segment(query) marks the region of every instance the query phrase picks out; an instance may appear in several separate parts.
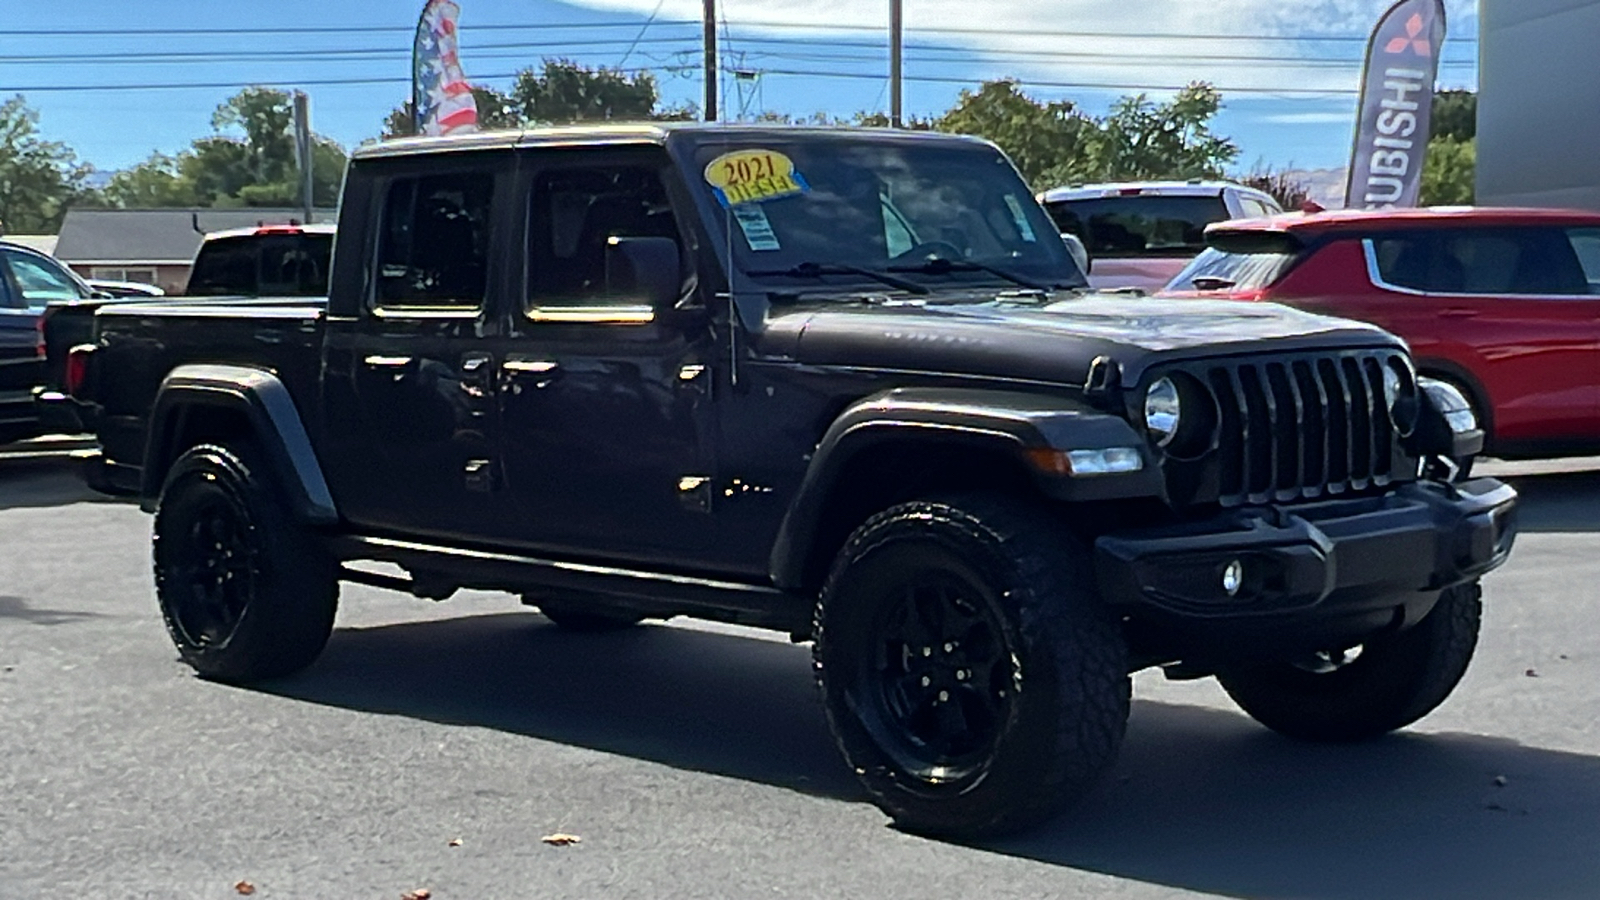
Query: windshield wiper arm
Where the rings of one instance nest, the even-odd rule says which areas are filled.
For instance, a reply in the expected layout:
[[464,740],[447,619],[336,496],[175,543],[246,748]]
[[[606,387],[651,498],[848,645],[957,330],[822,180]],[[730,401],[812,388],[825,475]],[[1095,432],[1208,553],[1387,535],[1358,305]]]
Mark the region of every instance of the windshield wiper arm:
[[940,275],[958,271],[979,271],[999,277],[1029,289],[1047,292],[1057,289],[1059,285],[1046,285],[993,266],[968,260],[956,261],[941,257],[934,257],[914,266],[892,266],[886,271]]
[[864,267],[845,264],[822,264],[806,261],[787,269],[761,270],[746,270],[745,274],[755,277],[772,276],[783,276],[801,278],[819,278],[826,275],[852,274],[867,277],[894,288],[916,294],[924,295],[930,293],[929,288],[914,281],[897,277],[889,273]]

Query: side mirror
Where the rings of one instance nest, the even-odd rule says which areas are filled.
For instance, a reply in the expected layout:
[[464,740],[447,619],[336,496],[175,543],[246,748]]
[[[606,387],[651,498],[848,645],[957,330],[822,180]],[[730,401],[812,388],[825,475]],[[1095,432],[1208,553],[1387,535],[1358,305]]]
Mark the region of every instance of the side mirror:
[[682,283],[682,269],[677,241],[662,237],[612,237],[607,239],[605,255],[605,287],[607,296],[638,301],[657,311],[669,310],[677,303]]
[[1085,244],[1076,234],[1063,232],[1061,237],[1074,261],[1086,275],[1091,271],[1092,261]]

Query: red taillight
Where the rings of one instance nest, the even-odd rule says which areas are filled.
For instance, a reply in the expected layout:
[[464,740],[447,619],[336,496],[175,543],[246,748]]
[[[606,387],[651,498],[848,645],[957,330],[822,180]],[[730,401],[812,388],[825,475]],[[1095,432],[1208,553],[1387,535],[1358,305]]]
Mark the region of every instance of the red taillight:
[[83,344],[72,347],[67,357],[63,379],[65,391],[70,396],[78,396],[87,379],[89,358],[96,348],[93,344]]

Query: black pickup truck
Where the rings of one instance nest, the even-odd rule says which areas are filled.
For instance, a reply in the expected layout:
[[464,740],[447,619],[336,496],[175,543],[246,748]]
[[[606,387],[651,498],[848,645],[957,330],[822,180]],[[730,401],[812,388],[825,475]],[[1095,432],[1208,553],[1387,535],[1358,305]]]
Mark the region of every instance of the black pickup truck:
[[[181,656],[203,676],[235,682],[286,675],[313,663],[331,633],[340,581],[382,585],[441,600],[462,587],[511,591],[564,628],[605,629],[679,615],[765,627],[813,642],[816,680],[839,748],[877,803],[904,828],[962,835],[995,834],[1041,821],[1088,788],[1116,757],[1129,710],[1131,671],[1160,665],[1173,677],[1216,676],[1247,713],[1280,732],[1311,740],[1359,740],[1408,725],[1445,700],[1469,664],[1480,622],[1479,578],[1508,557],[1516,493],[1494,479],[1460,480],[1454,463],[1475,453],[1482,435],[1442,387],[1418,380],[1403,343],[1376,328],[1279,307],[1091,295],[1054,226],[1005,157],[988,142],[950,136],[842,129],[610,126],[385,143],[358,151],[347,174],[329,300],[250,305],[107,305],[74,365],[74,393],[96,424],[108,461],[136,477],[154,521],[154,571],[159,604]],[[410,577],[378,573],[366,560],[398,564]]]

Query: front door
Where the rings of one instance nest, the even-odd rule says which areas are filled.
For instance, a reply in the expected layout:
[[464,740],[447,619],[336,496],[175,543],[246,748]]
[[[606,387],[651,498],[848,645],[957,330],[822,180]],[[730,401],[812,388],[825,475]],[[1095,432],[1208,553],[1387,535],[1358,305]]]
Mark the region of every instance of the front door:
[[366,299],[356,308],[331,309],[325,353],[325,433],[332,449],[326,456],[341,513],[363,530],[394,532],[448,541],[484,535],[495,517],[497,411],[494,400],[495,363],[489,340],[498,331],[508,269],[489,248],[509,226],[503,198],[513,189],[510,154],[465,153],[428,159],[426,166],[406,160],[368,164],[391,167],[377,179],[367,216],[377,237],[368,247]]
[[[686,276],[691,260],[667,191],[668,162],[664,150],[639,148],[607,153],[552,151],[527,156],[527,283],[524,300],[499,345],[502,449],[509,501],[501,536],[531,550],[598,559],[615,559],[672,567],[684,550],[704,546],[711,538],[712,461],[710,457],[715,343],[706,317],[652,308],[633,290],[608,279],[608,258],[617,237],[670,238],[678,242]],[[693,277],[684,277],[684,306],[694,305]]]

